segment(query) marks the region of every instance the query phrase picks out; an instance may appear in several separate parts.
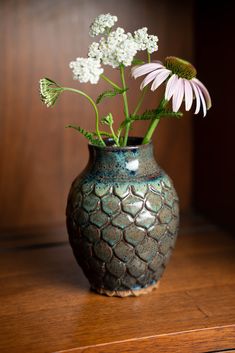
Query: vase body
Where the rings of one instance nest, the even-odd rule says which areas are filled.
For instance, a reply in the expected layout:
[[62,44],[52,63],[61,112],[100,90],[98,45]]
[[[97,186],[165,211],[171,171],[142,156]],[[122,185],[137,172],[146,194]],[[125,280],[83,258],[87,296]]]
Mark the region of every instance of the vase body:
[[74,180],[69,194],[66,213],[69,238],[75,257],[89,281],[92,289],[102,294],[122,296],[142,294],[155,287],[163,273],[170,256],[176,240],[179,221],[179,211],[178,198],[171,180],[155,161],[152,143],[144,145],[139,145],[141,139],[135,138],[129,138],[130,146],[119,148],[110,146],[102,147],[89,145],[90,159],[87,167],[83,173]]

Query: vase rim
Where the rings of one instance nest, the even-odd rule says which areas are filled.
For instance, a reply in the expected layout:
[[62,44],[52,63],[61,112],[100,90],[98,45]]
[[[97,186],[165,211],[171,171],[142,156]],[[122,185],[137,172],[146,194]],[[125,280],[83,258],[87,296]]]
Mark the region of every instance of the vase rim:
[[125,150],[142,149],[152,145],[152,140],[145,144],[141,144],[143,137],[138,137],[132,136],[128,138],[128,140],[129,144],[126,146],[115,146],[111,144],[115,141],[111,138],[105,138],[104,141],[110,143],[110,145],[103,146],[95,145],[91,143],[89,143],[89,146],[96,149],[106,150],[113,151]]

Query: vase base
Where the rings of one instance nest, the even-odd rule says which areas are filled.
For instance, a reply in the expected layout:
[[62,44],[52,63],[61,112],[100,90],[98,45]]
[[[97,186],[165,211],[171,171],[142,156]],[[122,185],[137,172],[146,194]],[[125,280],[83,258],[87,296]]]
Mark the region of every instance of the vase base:
[[99,294],[104,295],[111,297],[115,296],[125,298],[123,297],[133,296],[137,297],[138,296],[150,293],[153,290],[159,287],[159,280],[158,282],[147,287],[135,290],[130,289],[128,290],[108,290],[103,288],[99,288],[91,287],[91,289]]

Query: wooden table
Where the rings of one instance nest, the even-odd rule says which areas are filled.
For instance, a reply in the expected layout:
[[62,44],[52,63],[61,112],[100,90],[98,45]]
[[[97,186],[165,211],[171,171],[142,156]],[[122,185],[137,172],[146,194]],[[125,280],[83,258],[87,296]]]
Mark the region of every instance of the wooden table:
[[1,274],[0,279],[1,312],[0,333],[0,353],[63,352],[103,353],[116,352],[190,353],[222,351],[227,350],[235,352],[235,237],[196,217],[183,220],[176,248],[158,289],[148,295],[136,298],[110,298],[90,292],[88,283],[75,262],[63,228],[55,229],[49,233],[41,231],[36,234],[35,230],[21,235],[14,233],[2,236],[2,249],[0,259]]

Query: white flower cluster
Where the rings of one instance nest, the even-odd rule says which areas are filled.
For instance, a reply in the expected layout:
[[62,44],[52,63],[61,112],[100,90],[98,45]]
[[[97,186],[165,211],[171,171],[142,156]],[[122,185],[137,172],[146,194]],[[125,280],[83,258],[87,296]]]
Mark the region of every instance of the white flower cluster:
[[103,57],[103,53],[101,51],[99,47],[99,43],[97,42],[93,42],[89,47],[88,53],[88,57],[95,59],[99,61],[101,61],[102,57]]
[[69,66],[72,70],[74,75],[74,79],[78,79],[81,83],[85,83],[89,81],[93,84],[96,84],[99,80],[100,75],[103,73],[103,68],[101,68],[100,61],[93,58],[78,58],[74,61],[70,62]]
[[158,37],[154,35],[150,35],[146,32],[148,31],[147,27],[142,27],[144,28],[139,29],[134,32],[134,38],[136,42],[139,46],[138,50],[147,50],[149,54],[150,54],[158,50]]
[[121,63],[125,66],[130,66],[132,62],[134,57],[136,54],[138,49],[138,45],[134,39],[131,33],[125,33],[123,28],[118,27],[116,30],[111,32],[107,38],[103,37],[101,39],[98,46],[93,43],[90,45],[88,56],[94,58],[100,58],[101,62],[105,65],[109,65],[116,69]]
[[77,58],[77,60],[70,63],[70,66],[73,70],[74,78],[82,82],[86,82],[97,83],[100,75],[103,71],[100,64],[109,65],[113,68],[116,68],[123,64],[126,67],[131,65],[135,56],[138,51],[147,50],[149,54],[150,54],[158,50],[158,37],[147,33],[148,29],[144,27],[135,31],[133,36],[131,33],[125,33],[124,29],[119,27],[115,30],[109,32],[108,30],[113,27],[118,18],[109,13],[100,15],[99,15],[90,26],[90,35],[93,37],[104,33],[108,34],[101,38],[99,42],[93,42],[90,46],[88,52],[88,58]]
[[92,24],[91,24],[89,33],[91,37],[94,37],[104,33],[109,29],[113,27],[115,23],[118,19],[117,16],[113,16],[109,13],[107,14],[102,14],[97,17]]

